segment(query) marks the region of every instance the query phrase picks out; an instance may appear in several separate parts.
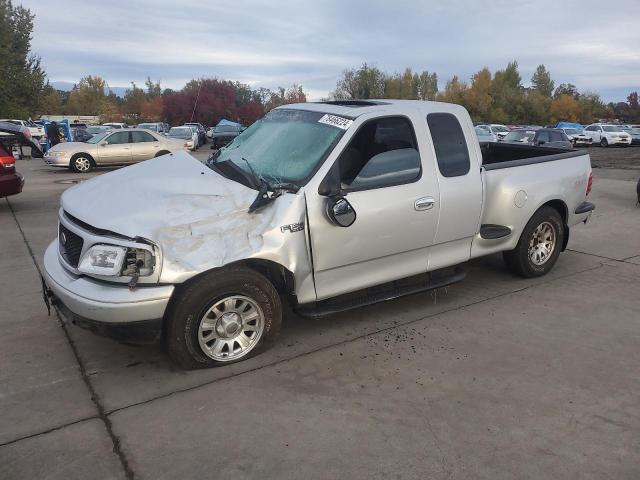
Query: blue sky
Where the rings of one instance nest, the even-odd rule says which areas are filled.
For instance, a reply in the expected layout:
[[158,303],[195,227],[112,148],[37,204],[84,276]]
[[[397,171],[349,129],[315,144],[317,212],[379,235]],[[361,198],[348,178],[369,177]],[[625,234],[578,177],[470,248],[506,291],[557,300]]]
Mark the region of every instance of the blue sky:
[[606,101],[623,101],[631,90],[640,90],[640,5],[638,0],[595,1],[509,0],[476,1],[468,0],[395,1],[363,0],[267,1],[115,0],[105,1],[87,0],[14,0],[36,13],[32,48],[42,59],[51,81],[74,82],[87,74],[103,76],[112,87],[128,87],[132,80],[141,85],[148,75],[166,87],[181,88],[189,79],[214,76],[270,88],[300,83],[312,99],[319,99],[333,90],[342,70],[367,62],[389,72],[410,68],[437,72],[441,89],[448,78],[455,74],[465,80],[485,65],[494,71],[513,59],[518,60],[525,86],[537,64],[544,63],[551,72],[557,84],[571,82],[580,89],[599,92]]

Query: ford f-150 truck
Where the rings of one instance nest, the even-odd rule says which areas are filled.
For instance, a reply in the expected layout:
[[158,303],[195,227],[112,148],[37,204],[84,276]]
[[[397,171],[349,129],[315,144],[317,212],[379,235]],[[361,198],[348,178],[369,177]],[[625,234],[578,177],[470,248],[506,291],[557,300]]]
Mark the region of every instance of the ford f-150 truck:
[[62,196],[57,239],[49,245],[44,257],[45,293],[79,324],[129,342],[165,339],[171,359],[186,369],[239,361],[265,348],[280,329],[284,297],[300,315],[319,316],[451,284],[465,278],[465,264],[473,258],[502,251],[509,270],[526,277],[542,276],[554,266],[569,237],[571,227],[587,220],[595,206],[587,201],[592,179],[588,153],[533,146],[478,142],[471,119],[463,106],[419,101],[370,100],[295,104],[274,109],[203,164],[184,152],[167,155],[93,178],[67,190]]

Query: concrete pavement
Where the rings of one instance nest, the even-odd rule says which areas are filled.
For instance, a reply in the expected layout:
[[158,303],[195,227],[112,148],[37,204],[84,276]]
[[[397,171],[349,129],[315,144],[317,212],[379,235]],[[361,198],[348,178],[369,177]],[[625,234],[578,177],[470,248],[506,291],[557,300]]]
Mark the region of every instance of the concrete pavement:
[[242,478],[632,478],[640,476],[640,257],[640,210],[635,203],[634,171],[595,171],[593,200],[598,206],[592,223],[574,228],[569,247],[549,276],[525,281],[506,272],[498,255],[474,261],[467,281],[444,290],[410,297],[312,322],[288,313],[281,336],[272,350],[250,360],[221,368],[189,372],[175,370],[159,348],[120,345],[48,316],[41,302],[36,264],[54,235],[59,194],[74,181],[104,172],[81,175],[46,168],[37,160],[17,162],[27,181],[24,193],[0,203],[0,286],[3,292],[0,302],[0,412],[0,478],[178,478],[235,476]]

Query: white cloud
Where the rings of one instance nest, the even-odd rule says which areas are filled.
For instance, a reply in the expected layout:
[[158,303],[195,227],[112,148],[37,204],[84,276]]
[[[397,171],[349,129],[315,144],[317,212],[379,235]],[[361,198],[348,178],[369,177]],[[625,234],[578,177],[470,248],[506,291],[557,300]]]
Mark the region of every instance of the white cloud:
[[332,90],[342,69],[358,66],[366,61],[386,70],[399,71],[408,66],[438,72],[442,83],[455,73],[465,80],[485,65],[494,70],[514,59],[519,61],[523,80],[526,84],[536,66],[542,62],[550,69],[557,83],[572,82],[580,88],[612,92],[611,88],[620,88],[620,98],[625,88],[637,90],[640,76],[640,11],[636,0],[617,0],[614,5],[602,9],[602,1],[584,0],[553,1],[495,0],[489,3],[472,0],[398,0],[391,2],[384,0],[304,0],[215,2],[162,0],[113,0],[106,2],[83,0],[60,0],[53,2],[22,0],[36,15],[33,48],[41,56],[52,80],[74,81],[87,74],[101,74],[112,85],[127,85],[131,81],[142,82],[148,75],[173,88],[179,88],[187,78],[216,76],[269,87],[301,83],[314,99],[322,97]]

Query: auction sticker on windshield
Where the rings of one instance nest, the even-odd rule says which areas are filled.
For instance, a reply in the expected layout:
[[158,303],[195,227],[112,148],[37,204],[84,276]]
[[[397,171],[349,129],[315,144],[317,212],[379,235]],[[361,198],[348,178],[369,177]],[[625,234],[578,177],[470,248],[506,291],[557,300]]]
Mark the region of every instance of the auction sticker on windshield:
[[353,120],[329,114],[326,114],[318,120],[318,122],[336,127],[341,129],[346,130],[353,124]]

